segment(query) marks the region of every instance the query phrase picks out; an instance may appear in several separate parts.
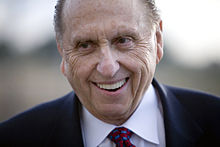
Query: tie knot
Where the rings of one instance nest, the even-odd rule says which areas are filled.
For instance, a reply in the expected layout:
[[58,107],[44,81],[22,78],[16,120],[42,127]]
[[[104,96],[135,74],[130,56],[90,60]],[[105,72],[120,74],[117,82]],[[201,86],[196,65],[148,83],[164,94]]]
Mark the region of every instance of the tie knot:
[[125,147],[123,146],[130,147],[135,147],[132,143],[131,145],[130,139],[133,133],[132,131],[126,128],[122,127],[117,127],[119,128],[116,128],[110,132],[110,134],[108,136],[112,141],[116,143],[117,147]]

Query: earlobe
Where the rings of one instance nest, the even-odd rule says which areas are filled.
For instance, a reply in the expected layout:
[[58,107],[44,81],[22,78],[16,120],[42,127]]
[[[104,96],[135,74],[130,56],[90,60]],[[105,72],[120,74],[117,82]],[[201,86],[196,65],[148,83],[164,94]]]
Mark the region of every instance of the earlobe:
[[156,33],[157,47],[157,54],[156,63],[158,64],[162,58],[163,56],[163,41],[162,30],[163,32],[162,23],[162,19],[159,23],[158,27],[157,28]]

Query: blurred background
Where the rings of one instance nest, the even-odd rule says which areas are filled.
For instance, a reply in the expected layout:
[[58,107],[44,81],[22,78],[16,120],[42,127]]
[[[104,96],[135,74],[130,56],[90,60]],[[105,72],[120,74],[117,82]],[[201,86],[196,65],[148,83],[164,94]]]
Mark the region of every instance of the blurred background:
[[[56,0],[4,0],[0,0],[0,121],[5,120],[14,115],[36,105],[62,96],[71,90],[70,86],[59,70],[59,64],[61,59],[57,51],[53,28],[53,17]],[[157,80],[163,83],[175,86],[194,89],[207,92],[215,95],[220,96],[220,26],[220,21],[219,17],[220,11],[220,0],[156,0],[161,12],[164,28],[164,50],[165,54],[162,61],[157,68],[156,75]]]

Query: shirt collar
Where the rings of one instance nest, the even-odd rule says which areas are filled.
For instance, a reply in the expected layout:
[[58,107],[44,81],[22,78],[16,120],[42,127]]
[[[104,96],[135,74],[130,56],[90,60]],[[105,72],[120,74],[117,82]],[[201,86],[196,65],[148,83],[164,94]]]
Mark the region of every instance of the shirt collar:
[[[157,144],[159,144],[159,141],[157,127],[157,113],[158,105],[156,92],[153,86],[151,84],[148,89],[145,93],[142,100],[136,110],[128,120],[122,125],[121,126],[125,127],[131,130],[137,135],[147,141]],[[87,145],[94,146],[98,146],[107,136],[115,127],[119,127],[114,125],[106,123],[100,120],[95,117],[84,107],[82,107],[82,109],[81,122],[83,131],[84,139],[84,143]]]

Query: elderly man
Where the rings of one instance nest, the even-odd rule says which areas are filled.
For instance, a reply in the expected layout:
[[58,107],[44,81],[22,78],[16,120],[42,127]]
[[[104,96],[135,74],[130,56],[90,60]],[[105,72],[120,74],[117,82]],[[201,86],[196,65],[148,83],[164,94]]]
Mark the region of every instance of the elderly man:
[[220,99],[210,95],[192,91],[161,85],[153,78],[156,66],[162,58],[163,54],[162,22],[153,0],[59,0],[56,7],[55,22],[56,37],[58,49],[62,57],[61,70],[71,85],[74,91],[59,99],[36,107],[16,116],[9,120],[0,124],[0,145],[25,146],[62,146],[111,147],[115,146],[120,147],[166,147],[203,147],[220,145]]

